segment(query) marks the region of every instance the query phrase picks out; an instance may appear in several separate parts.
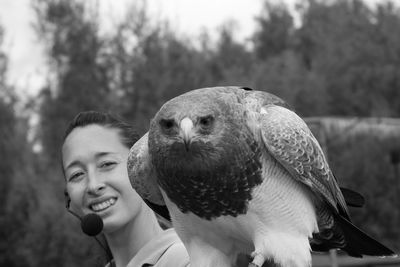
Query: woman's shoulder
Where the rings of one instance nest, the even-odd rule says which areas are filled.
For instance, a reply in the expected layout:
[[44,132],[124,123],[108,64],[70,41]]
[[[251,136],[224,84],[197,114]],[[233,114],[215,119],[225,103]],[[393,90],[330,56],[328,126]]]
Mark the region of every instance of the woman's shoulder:
[[153,266],[162,267],[174,267],[172,266],[181,267],[188,266],[189,264],[189,257],[185,247],[182,242],[178,242],[171,244],[168,248],[159,259],[155,265]]
[[140,266],[169,267],[181,267],[189,265],[189,257],[185,248],[183,244],[173,228],[163,231],[163,233],[152,240],[141,249],[135,256],[127,266]]
[[173,228],[164,231],[165,237],[171,242],[164,252],[160,257],[155,266],[160,267],[170,267],[174,266],[178,267],[189,266],[189,257],[187,251],[185,247]]

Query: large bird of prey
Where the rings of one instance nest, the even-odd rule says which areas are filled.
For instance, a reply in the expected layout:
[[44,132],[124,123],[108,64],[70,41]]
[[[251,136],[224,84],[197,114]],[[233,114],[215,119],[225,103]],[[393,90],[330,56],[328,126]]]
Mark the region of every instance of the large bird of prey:
[[152,120],[148,134],[144,136],[132,147],[128,164],[129,173],[132,185],[143,198],[160,205],[166,204],[170,213],[173,225],[188,251],[192,267],[230,267],[237,253],[246,253],[252,256],[251,266],[262,266],[265,261],[272,261],[281,266],[298,267],[312,266],[310,250],[323,251],[333,248],[340,248],[352,256],[373,255],[378,256],[393,255],[394,252],[352,225],[344,198],[319,144],[303,120],[287,107],[284,101],[269,93],[237,87],[214,87],[194,90],[179,96],[165,103]]

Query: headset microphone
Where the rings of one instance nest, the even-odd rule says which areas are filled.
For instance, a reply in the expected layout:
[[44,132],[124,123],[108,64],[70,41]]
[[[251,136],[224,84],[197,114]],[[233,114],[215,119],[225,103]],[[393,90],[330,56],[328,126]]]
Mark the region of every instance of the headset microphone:
[[101,217],[96,214],[92,213],[85,215],[81,220],[81,228],[84,233],[90,236],[95,236],[99,234],[100,234],[103,229],[103,222],[101,218]]
[[110,250],[107,246],[103,245],[100,241],[96,236],[100,234],[102,231],[104,226],[103,221],[100,216],[94,213],[91,213],[84,216],[82,218],[77,214],[71,210],[70,209],[70,201],[71,201],[68,194],[66,190],[65,189],[64,193],[66,204],[67,211],[75,217],[81,221],[81,230],[87,235],[93,237],[100,246],[106,253],[107,257],[107,260],[110,262],[112,258],[112,255]]
[[95,236],[99,234],[100,234],[103,229],[103,222],[101,218],[101,217],[94,213],[91,213],[84,216],[82,218],[77,214],[71,210],[70,209],[70,204],[71,200],[67,191],[65,189],[64,191],[64,195],[66,208],[68,212],[78,219],[81,223],[81,228],[84,233],[90,236]]

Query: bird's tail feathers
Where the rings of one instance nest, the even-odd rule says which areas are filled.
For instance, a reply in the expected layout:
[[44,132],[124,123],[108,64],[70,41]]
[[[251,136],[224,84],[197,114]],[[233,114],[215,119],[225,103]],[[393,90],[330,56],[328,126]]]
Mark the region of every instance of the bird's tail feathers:
[[335,219],[342,231],[345,238],[346,245],[341,249],[347,252],[350,256],[357,257],[362,257],[362,255],[377,256],[395,256],[394,252],[364,232],[346,219],[339,215]]
[[340,187],[340,189],[344,197],[347,206],[356,207],[363,207],[365,204],[365,200],[364,196],[357,192],[348,188]]

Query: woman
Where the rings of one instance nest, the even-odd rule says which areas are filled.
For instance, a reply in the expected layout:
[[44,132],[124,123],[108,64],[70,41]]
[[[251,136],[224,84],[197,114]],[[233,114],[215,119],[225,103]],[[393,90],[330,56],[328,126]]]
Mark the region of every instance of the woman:
[[66,191],[70,198],[71,210],[81,216],[94,212],[102,218],[104,225],[103,232],[113,257],[112,265],[117,266],[130,266],[134,267],[143,266],[170,267],[187,266],[189,262],[186,250],[173,229],[163,230],[160,226],[154,213],[143,201],[130,184],[127,171],[127,160],[130,147],[137,141],[138,137],[130,126],[108,114],[90,111],[78,114],[68,127],[66,131],[62,148],[62,165],[66,183]]

